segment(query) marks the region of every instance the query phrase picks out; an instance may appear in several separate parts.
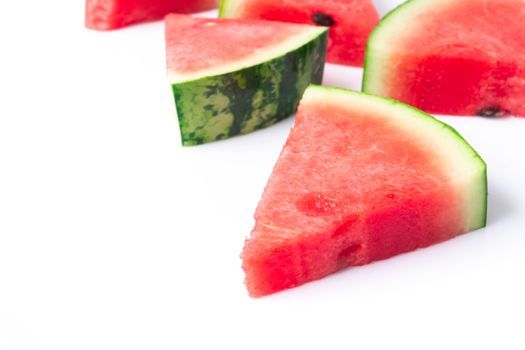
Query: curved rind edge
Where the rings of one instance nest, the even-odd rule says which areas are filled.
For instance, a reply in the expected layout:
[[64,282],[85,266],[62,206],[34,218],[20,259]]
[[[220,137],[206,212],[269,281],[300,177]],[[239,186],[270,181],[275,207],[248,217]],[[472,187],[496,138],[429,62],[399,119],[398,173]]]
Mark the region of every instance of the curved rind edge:
[[[364,96],[389,105],[430,121],[438,128],[446,130],[450,136],[450,140],[455,140],[458,146],[457,150],[465,153],[464,160],[469,161],[476,165],[477,173],[471,175],[479,177],[475,182],[477,188],[464,196],[469,197],[468,201],[469,207],[469,217],[466,223],[465,232],[471,231],[486,226],[487,220],[487,206],[488,190],[487,167],[486,163],[483,159],[477,152],[456,129],[429,114],[414,107],[392,99],[364,92],[360,92],[339,88],[311,84],[305,92],[303,99],[314,90],[325,92],[334,92],[350,94],[357,96]],[[472,207],[477,205],[477,209]]]
[[415,2],[420,0],[407,0],[394,8],[385,15],[370,34],[367,41],[366,45],[364,62],[363,69],[363,77],[362,82],[361,91],[366,92],[372,92],[369,86],[371,77],[375,73],[371,67],[371,62],[375,53],[371,46],[373,42],[388,23],[389,21],[402,11],[405,7],[409,7]]
[[[300,34],[303,36],[296,35],[292,38],[293,39],[283,43],[289,46],[284,50],[278,52],[273,55],[259,59],[250,58],[255,62],[248,61],[244,62],[241,60],[235,64],[239,64],[238,68],[233,65],[234,69],[228,69],[221,72],[207,72],[205,71],[198,74],[200,72],[187,74],[189,76],[182,80],[183,75],[179,76],[175,73],[168,71],[168,77],[172,85],[190,82],[200,80],[200,79],[212,76],[219,76],[244,69],[247,69],[284,56],[303,47],[306,44],[323,36],[327,36],[329,28],[297,24],[291,24],[289,25],[301,26],[305,28],[305,32]],[[273,46],[281,46],[284,44],[280,43]]]

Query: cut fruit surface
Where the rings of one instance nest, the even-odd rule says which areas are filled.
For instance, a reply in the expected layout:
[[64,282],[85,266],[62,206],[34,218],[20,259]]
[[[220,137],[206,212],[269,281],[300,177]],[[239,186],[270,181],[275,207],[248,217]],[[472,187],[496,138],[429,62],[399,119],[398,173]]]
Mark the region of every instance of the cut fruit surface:
[[372,33],[368,42],[362,91],[396,99],[415,106],[431,113],[459,115],[476,115],[488,117],[509,115],[525,116],[525,32],[522,27],[525,22],[525,0],[410,0],[400,6],[385,17]]
[[212,9],[217,7],[219,0],[86,0],[86,27],[98,30],[111,30],[121,28],[131,24],[159,20],[169,13],[193,13]]
[[255,214],[255,227],[245,245],[242,255],[248,291],[253,297],[262,296],[320,278],[347,266],[364,264],[443,241],[485,225],[487,188],[485,163],[460,135],[453,129],[421,111],[395,101],[340,89],[311,86],[306,91],[299,107],[296,122],[270,178]]
[[362,66],[366,41],[370,33],[379,20],[379,16],[371,0],[335,0],[329,1],[305,0],[294,1],[286,0],[222,0],[220,11],[220,17],[232,18],[259,19],[316,25],[320,25],[330,27],[327,61],[333,63],[355,66]]
[[168,76],[173,89],[183,144],[192,145],[223,139],[234,135],[243,134],[268,126],[294,113],[300,98],[309,83],[321,81],[326,51],[327,28],[276,22],[252,20],[208,19],[179,15],[169,15],[166,19],[166,39]]

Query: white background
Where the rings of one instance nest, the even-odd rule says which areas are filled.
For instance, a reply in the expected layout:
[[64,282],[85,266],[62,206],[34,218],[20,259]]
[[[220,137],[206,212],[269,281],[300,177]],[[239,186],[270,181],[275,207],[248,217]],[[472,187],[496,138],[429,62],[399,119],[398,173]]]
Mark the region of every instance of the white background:
[[[253,224],[252,214],[293,121],[289,119],[273,127],[242,137],[193,148],[181,148],[171,93],[165,77],[163,27],[160,22],[103,34],[83,29],[83,2],[82,1],[10,1],[0,5],[0,80],[0,349],[69,349],[233,349],[241,346],[247,349],[525,349],[525,192],[524,181],[525,119],[440,118],[458,129],[489,163],[490,211],[487,228],[439,245],[359,268],[348,269],[317,282],[261,299],[250,299],[245,292],[239,254]],[[328,65],[325,84],[359,89],[360,70]],[[380,1],[382,14],[396,3]]]

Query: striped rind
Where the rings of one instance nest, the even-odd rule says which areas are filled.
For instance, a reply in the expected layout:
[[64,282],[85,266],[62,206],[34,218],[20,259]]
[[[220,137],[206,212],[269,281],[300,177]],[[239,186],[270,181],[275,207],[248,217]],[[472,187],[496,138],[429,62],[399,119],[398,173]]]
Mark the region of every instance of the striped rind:
[[172,84],[181,134],[182,144],[186,146],[202,144],[254,131],[272,125],[294,113],[304,91],[310,83],[320,83],[322,79],[327,43],[327,30],[322,30],[314,37],[295,44],[293,49],[261,63],[222,74]]
[[487,213],[487,171],[486,164],[479,155],[455,129],[424,112],[408,105],[386,98],[336,88],[312,85],[306,90],[301,105],[325,103],[335,104],[340,106],[349,105],[359,105],[361,110],[369,110],[375,116],[382,118],[387,122],[397,126],[413,140],[433,151],[435,157],[446,174],[450,183],[459,190],[463,203],[463,231],[468,232],[485,226]]

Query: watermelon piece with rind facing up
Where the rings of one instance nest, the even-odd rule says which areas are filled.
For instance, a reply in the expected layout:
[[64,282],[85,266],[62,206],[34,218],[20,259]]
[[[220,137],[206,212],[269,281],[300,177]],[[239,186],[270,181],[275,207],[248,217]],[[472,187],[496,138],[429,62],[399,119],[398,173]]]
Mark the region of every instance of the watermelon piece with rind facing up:
[[399,100],[431,113],[438,114],[495,117],[508,115],[525,116],[525,29],[525,0],[409,0],[386,15],[370,36],[367,48],[362,91]]
[[363,66],[364,54],[367,39],[372,30],[379,21],[379,15],[371,0],[333,0],[329,1],[307,0],[222,0],[220,8],[220,17],[230,18],[258,19],[326,26],[330,28],[328,48],[327,62],[352,66]]
[[486,225],[487,191],[486,164],[455,130],[422,111],[392,100],[335,88],[312,86],[307,89],[299,107],[295,124],[269,180],[255,214],[255,227],[245,245],[242,256],[247,288],[251,296],[258,297],[296,286],[325,276],[348,266],[361,265],[434,244]]
[[218,5],[218,0],[86,0],[86,5],[85,22],[87,27],[96,30],[111,30],[118,29],[133,24],[158,20],[171,13],[180,13],[184,14],[204,11],[216,8]]
[[326,53],[327,29],[322,27],[256,20],[211,19],[172,14],[166,17],[166,42],[168,75],[174,96],[183,145],[197,145],[251,132],[271,125],[293,114],[306,87],[311,83],[321,83]]

